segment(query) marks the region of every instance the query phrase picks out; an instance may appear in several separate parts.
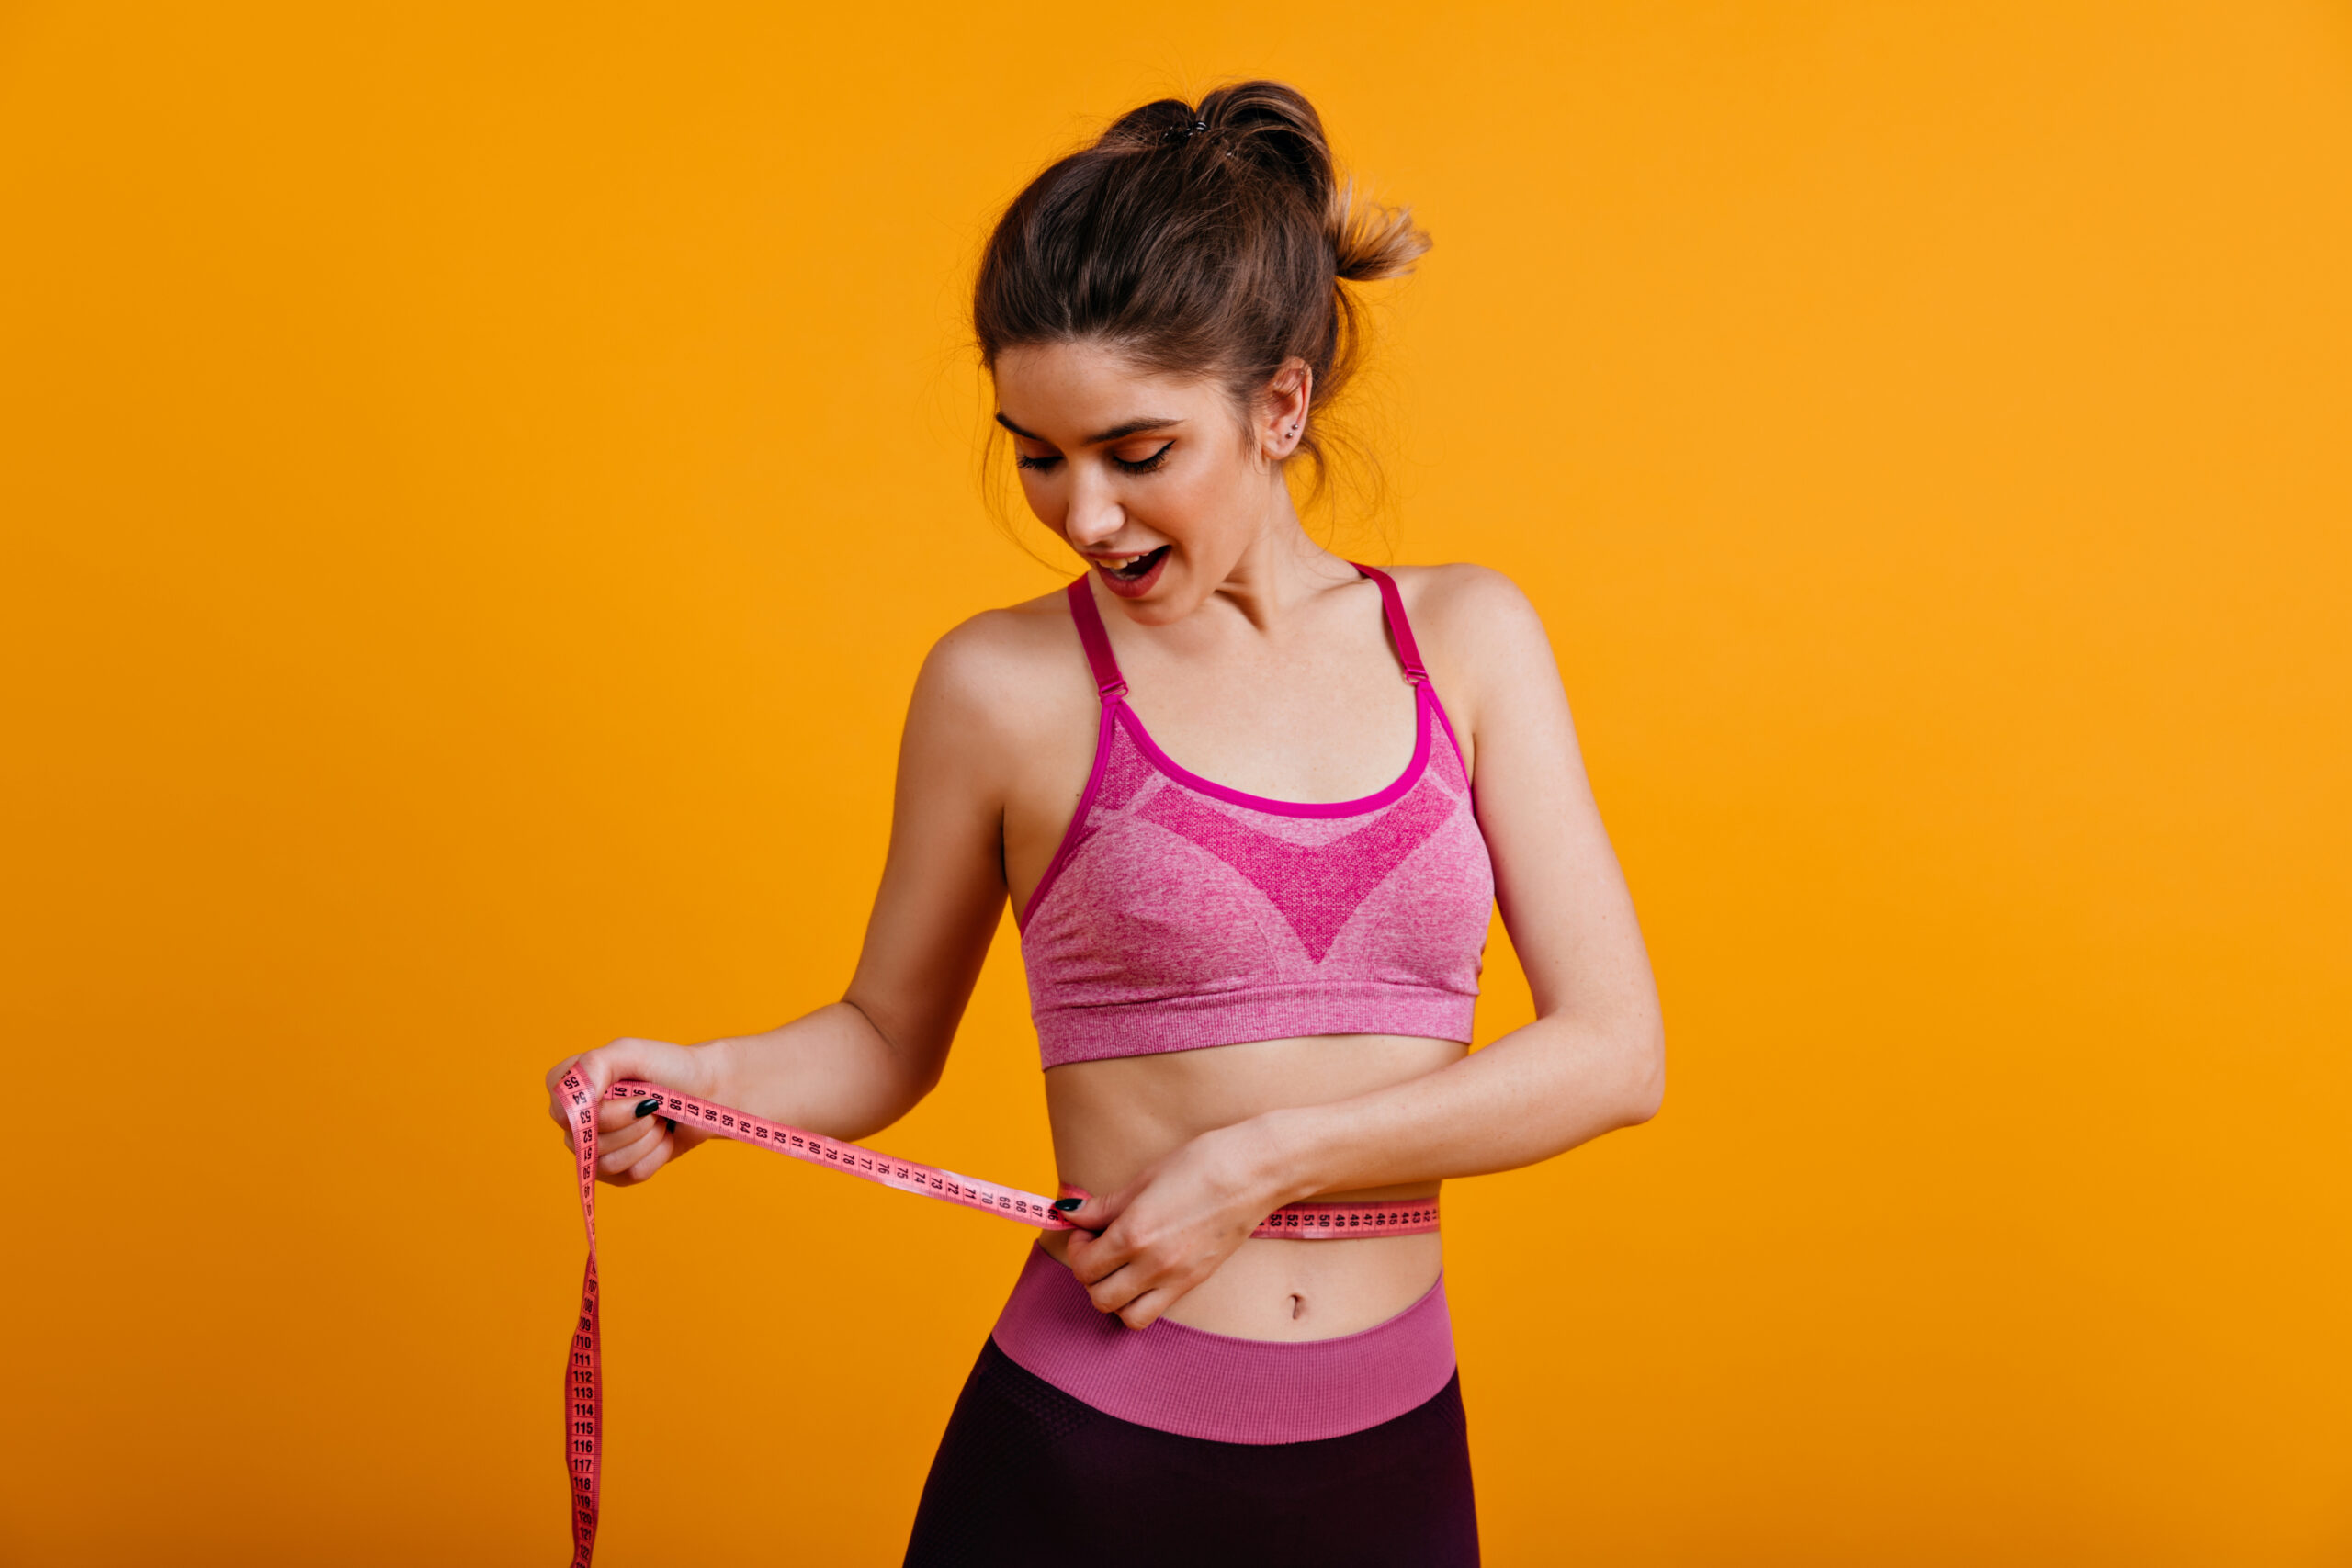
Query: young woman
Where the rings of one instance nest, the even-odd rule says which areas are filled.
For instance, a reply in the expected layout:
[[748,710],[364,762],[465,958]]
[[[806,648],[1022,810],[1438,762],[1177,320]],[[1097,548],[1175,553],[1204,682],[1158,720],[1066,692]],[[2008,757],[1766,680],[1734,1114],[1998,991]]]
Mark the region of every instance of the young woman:
[[[1295,512],[1285,465],[1319,455],[1317,417],[1345,385],[1356,342],[1350,284],[1403,274],[1428,243],[1406,216],[1353,203],[1310,105],[1279,84],[1253,83],[1139,108],[1035,180],[1001,217],[976,286],[975,325],[1029,506],[1085,565],[1067,592],[976,616],[941,639],[919,676],[905,730],[891,844],[859,964],[842,1000],[772,1031],[690,1046],[626,1038],[576,1058],[592,1087],[636,1077],[848,1139],[888,1127],[934,1085],[1006,899],[1018,914],[1071,1232],[1049,1235],[1031,1254],[949,1423],[914,1523],[910,1564],[1473,1563],[1478,1553],[1463,1416],[1435,1233],[1324,1241],[1251,1238],[1267,1215],[1300,1201],[1430,1200],[1444,1179],[1521,1168],[1654,1114],[1663,1084],[1660,1015],[1634,914],[1585,780],[1563,690],[1538,616],[1508,580],[1480,567],[1357,568],[1314,544]],[[1472,1056],[1466,1050],[1490,906],[1498,901],[1540,1016]],[[600,1174],[616,1184],[645,1181],[700,1138],[605,1102]]]

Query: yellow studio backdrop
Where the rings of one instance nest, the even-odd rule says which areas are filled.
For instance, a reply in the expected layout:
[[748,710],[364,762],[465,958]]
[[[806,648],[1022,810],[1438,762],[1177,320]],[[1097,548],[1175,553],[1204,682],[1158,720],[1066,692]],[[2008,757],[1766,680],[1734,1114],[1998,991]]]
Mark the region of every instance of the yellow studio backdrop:
[[[6,518],[7,1220],[0,1559],[10,1564],[553,1563],[566,1531],[557,1393],[582,1243],[538,1080],[552,1058],[626,1032],[687,1039],[768,1025],[839,995],[880,865],[898,724],[922,652],[962,615],[1057,583],[986,520],[974,476],[982,404],[959,311],[987,221],[1042,162],[1136,101],[1252,73],[1302,85],[1359,170],[1419,209],[1438,248],[1383,304],[1380,367],[1355,414],[1386,450],[1387,508],[1330,524],[1374,559],[1479,559],[1515,576],[1545,615],[1657,963],[1672,1056],[1662,1119],[1549,1164],[1449,1191],[1449,1269],[1492,1563],[2337,1565],[2352,1562],[2352,1354],[2346,1304],[2352,449],[2352,13],[2340,4],[965,6],[17,4],[0,12],[0,518]],[[605,1204],[611,1564],[895,1563],[933,1442],[1026,1244],[1015,1228],[720,1146]],[[1053,1173],[1009,922],[942,1089],[880,1145],[1035,1188]],[[1481,1038],[1528,1016],[1527,990],[1498,934]]]

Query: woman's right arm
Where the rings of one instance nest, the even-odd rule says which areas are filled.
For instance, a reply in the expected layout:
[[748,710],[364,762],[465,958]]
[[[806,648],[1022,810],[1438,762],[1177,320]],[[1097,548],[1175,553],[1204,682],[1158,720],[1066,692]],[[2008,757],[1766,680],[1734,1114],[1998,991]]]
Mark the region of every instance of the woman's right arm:
[[[560,1062],[547,1073],[550,1115],[571,1138],[555,1089],[565,1069],[577,1061],[595,1094],[620,1078],[639,1078],[835,1137],[860,1139],[899,1120],[936,1083],[1006,900],[1001,837],[1005,783],[1019,742],[1001,701],[1023,640],[996,614],[969,621],[935,645],[915,685],[899,752],[889,849],[857,967],[843,998],[775,1029],[689,1045],[628,1037]],[[655,1116],[638,1118],[628,1101],[599,1102],[599,1176],[618,1185],[642,1181],[706,1137]]]

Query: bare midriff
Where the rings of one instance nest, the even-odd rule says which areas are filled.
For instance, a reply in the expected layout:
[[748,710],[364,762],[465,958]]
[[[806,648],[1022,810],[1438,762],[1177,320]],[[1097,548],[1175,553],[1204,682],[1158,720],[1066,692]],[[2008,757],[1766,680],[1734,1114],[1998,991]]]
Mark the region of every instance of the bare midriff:
[[[1273,1111],[1338,1102],[1419,1077],[1461,1059],[1466,1047],[1455,1042],[1387,1035],[1346,1035],[1289,1039],[1061,1065],[1046,1072],[1047,1103],[1061,1179],[1102,1197],[1119,1190],[1148,1167],[1200,1135]],[[1183,1296],[1165,1314],[1170,1320],[1206,1331],[1254,1339],[1295,1341],[1333,1337],[1372,1327],[1412,1305],[1438,1278],[1442,1261],[1441,1235],[1429,1234],[1340,1241],[1246,1240],[1210,1279]],[[1313,1201],[1370,1201],[1431,1196],[1438,1182],[1313,1193]],[[1042,1244],[1058,1258],[1066,1248],[1066,1236],[1048,1235]]]

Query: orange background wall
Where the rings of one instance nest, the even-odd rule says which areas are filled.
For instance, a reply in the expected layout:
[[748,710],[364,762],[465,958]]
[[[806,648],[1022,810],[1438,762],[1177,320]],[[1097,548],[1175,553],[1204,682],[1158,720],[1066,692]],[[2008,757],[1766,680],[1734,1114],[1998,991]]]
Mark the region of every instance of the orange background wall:
[[[538,1074],[557,1055],[628,1031],[687,1039],[770,1024],[839,993],[877,870],[902,700],[927,642],[967,613],[1055,584],[986,521],[973,476],[982,407],[957,309],[988,218],[1042,160],[1134,101],[1252,73],[1308,89],[1360,168],[1418,206],[1439,248],[1386,308],[1384,368],[1358,412],[1389,452],[1387,512],[1336,521],[1376,558],[1485,560],[1515,575],[1545,613],[1657,959],[1672,1042],[1668,1111],[1650,1128],[1450,1194],[1451,1277],[1495,1564],[2314,1564],[2352,1562],[2352,1337],[2346,1326],[2352,432],[2352,13],[2340,4],[1267,6],[1169,8],[618,6],[17,4],[0,13],[0,517],[6,517],[5,999],[10,1069],[0,1559],[19,1564],[554,1562],[566,1528],[556,1397],[580,1238]],[[1024,1245],[1013,1229],[723,1147],[607,1204],[610,1563],[894,1562],[933,1440]],[[995,956],[944,1087],[882,1145],[1033,1186],[1052,1179],[1017,964]],[[1499,941],[1482,1030],[1507,1029],[1530,1005]]]

